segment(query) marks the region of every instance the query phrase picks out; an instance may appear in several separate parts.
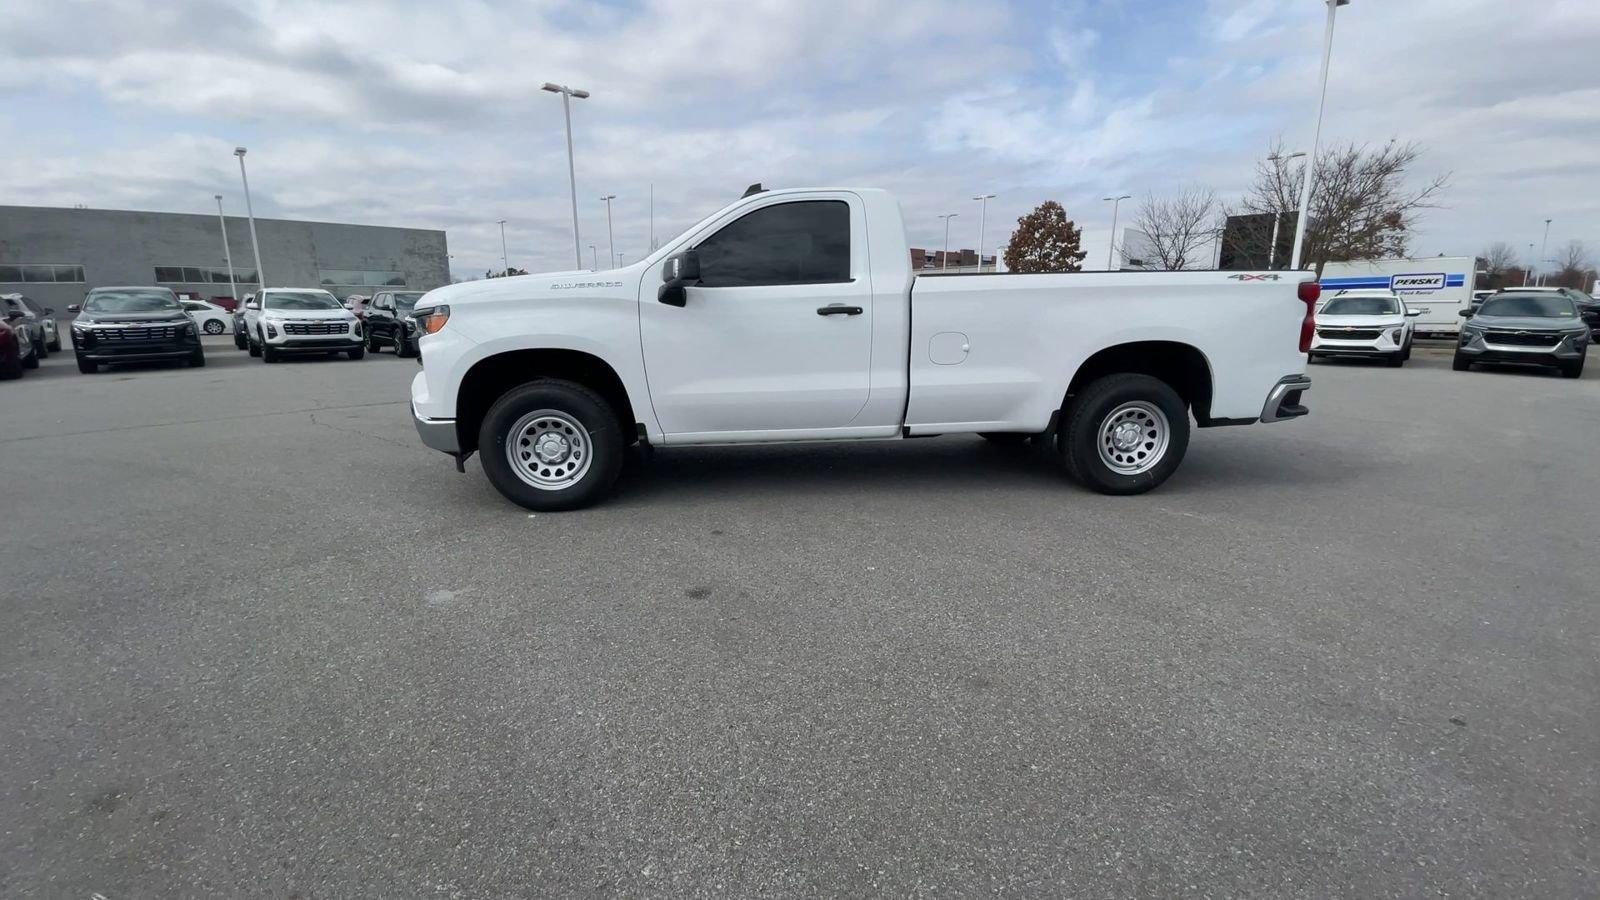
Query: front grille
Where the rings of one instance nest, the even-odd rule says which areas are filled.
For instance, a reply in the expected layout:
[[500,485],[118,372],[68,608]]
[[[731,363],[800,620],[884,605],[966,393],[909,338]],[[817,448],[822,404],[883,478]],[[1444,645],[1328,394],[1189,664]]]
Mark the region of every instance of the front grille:
[[1526,332],[1488,331],[1485,336],[1486,343],[1515,346],[1552,347],[1559,343],[1562,336],[1558,334]]
[[287,335],[322,335],[345,334],[348,330],[348,323],[340,321],[326,322],[300,323],[292,322],[282,324],[283,332]]
[[98,341],[110,343],[124,342],[162,341],[175,339],[178,326],[154,326],[152,327],[128,327],[96,329],[93,334]]
[[1338,340],[1376,340],[1380,335],[1382,330],[1368,329],[1318,329],[1319,336],[1325,339]]

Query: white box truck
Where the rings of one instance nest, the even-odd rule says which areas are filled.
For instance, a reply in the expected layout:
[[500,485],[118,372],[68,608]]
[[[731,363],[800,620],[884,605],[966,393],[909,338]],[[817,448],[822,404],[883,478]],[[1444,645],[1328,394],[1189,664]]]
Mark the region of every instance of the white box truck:
[[1327,263],[1320,279],[1322,290],[1321,298],[1324,303],[1342,290],[1365,289],[1390,289],[1400,296],[1409,309],[1422,312],[1415,320],[1415,334],[1419,337],[1455,337],[1458,333],[1461,319],[1458,311],[1470,305],[1475,284],[1476,262],[1475,257],[1427,257],[1415,259],[1385,259]]

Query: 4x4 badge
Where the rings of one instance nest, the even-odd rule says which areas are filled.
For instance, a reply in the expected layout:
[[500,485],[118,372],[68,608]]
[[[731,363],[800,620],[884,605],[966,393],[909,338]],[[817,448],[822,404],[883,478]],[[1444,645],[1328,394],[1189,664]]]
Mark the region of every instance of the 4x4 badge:
[[1282,277],[1276,273],[1255,274],[1241,273],[1226,276],[1229,278],[1239,280],[1242,282],[1253,281],[1263,281],[1268,280],[1277,281]]

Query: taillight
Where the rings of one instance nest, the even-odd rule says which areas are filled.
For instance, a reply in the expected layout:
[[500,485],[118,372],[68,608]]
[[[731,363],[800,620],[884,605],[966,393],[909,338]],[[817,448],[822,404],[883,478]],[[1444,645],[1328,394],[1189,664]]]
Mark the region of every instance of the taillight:
[[1317,281],[1299,282],[1297,289],[1297,296],[1305,305],[1305,311],[1301,326],[1299,342],[1299,352],[1307,353],[1311,347],[1315,326],[1315,310],[1317,302],[1320,297],[1321,286]]

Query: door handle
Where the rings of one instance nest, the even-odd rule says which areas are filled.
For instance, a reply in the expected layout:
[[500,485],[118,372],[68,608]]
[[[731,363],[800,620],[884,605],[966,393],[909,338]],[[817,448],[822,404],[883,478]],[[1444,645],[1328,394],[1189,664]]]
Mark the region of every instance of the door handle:
[[818,308],[816,313],[823,316],[840,315],[853,316],[862,314],[864,311],[862,307],[858,306],[848,306],[835,304]]

